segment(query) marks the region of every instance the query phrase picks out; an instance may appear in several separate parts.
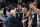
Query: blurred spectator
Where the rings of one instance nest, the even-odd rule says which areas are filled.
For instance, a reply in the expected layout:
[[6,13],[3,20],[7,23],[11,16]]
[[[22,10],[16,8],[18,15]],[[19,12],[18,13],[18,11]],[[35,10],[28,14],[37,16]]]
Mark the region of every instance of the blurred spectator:
[[18,0],[14,0],[14,6],[17,7]]
[[1,0],[0,0],[1,2],[3,1]]
[[18,3],[22,3],[22,0],[18,0]]
[[5,16],[3,15],[5,14],[2,14],[2,18],[1,19],[4,23],[6,26],[6,20],[7,20]]
[[1,5],[1,0],[0,3]]
[[38,7],[40,10],[40,1],[38,1],[37,5],[37,9]]
[[0,6],[0,11],[1,9],[1,4]]
[[12,10],[13,9],[16,7],[12,6]]
[[30,9],[32,5],[32,1],[30,1],[29,3],[29,7]]
[[7,4],[6,3],[6,2],[2,2],[1,4],[4,9]]
[[0,27],[3,27],[1,26],[5,27],[3,25],[4,22],[1,20],[0,21]]
[[22,5],[23,7],[26,6],[25,2],[22,2]]
[[0,11],[1,9],[1,0],[0,2]]
[[9,15],[9,11],[7,9],[6,14],[7,18]]
[[6,18],[6,8],[3,8],[3,13],[5,16]]
[[37,0],[34,0],[34,2],[37,2]]

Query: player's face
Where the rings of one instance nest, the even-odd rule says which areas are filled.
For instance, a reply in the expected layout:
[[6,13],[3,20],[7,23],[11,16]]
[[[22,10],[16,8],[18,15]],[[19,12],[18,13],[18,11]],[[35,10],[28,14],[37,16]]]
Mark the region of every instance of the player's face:
[[21,5],[16,6],[20,9],[21,7]]
[[34,10],[34,5],[32,4],[31,8]]
[[27,8],[24,8],[23,11],[23,13],[27,13]]
[[23,10],[27,11],[27,8],[26,8]]

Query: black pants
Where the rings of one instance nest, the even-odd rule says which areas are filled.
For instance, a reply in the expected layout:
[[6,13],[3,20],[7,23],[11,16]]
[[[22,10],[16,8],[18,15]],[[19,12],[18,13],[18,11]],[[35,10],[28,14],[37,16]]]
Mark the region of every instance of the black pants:
[[32,27],[37,27],[37,22],[33,22]]
[[23,23],[20,23],[16,26],[19,27],[23,27]]

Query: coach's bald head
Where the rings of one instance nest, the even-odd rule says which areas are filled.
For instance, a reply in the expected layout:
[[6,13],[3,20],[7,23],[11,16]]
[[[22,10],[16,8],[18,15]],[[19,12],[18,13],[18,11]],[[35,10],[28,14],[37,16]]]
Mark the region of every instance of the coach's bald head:
[[16,14],[15,10],[11,10],[10,13],[11,14],[15,16],[15,12]]

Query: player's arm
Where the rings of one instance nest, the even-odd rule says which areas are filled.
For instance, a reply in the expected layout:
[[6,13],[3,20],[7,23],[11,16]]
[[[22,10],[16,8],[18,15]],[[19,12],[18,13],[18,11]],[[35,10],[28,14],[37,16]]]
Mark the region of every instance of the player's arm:
[[32,21],[31,22],[32,18],[32,13],[31,12],[28,14],[29,18],[29,22],[28,27],[31,27]]
[[40,10],[39,10],[37,12],[40,16]]

